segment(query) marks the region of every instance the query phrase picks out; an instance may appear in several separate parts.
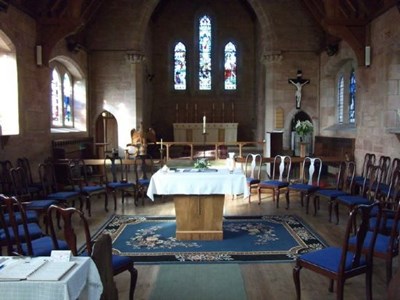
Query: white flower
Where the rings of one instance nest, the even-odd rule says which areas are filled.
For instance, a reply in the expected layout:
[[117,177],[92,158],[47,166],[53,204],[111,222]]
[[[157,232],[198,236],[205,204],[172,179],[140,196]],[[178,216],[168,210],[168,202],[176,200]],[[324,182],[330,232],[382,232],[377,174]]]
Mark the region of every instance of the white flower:
[[312,123],[308,120],[302,121],[298,120],[295,126],[296,133],[301,137],[303,137],[306,135],[307,135],[313,131],[313,127]]

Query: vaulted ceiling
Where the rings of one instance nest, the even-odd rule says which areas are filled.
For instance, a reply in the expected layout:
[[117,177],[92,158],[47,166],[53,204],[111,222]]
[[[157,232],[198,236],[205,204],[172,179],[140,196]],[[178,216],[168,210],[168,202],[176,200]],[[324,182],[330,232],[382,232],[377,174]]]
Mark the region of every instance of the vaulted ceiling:
[[[369,25],[372,20],[389,9],[396,5],[400,8],[400,0],[299,0],[307,11],[312,15],[318,25],[323,29],[326,34],[326,46],[334,48],[340,40],[345,40],[352,48],[355,52],[359,61],[364,61],[364,48],[369,42]],[[103,0],[0,0],[0,11],[6,11],[9,4],[12,5],[28,14],[37,20],[38,30],[38,39],[37,43],[43,45],[44,55],[48,55],[49,52],[60,39],[68,36],[68,43],[70,50],[74,50],[76,45],[80,44],[81,34],[85,27],[95,15]]]

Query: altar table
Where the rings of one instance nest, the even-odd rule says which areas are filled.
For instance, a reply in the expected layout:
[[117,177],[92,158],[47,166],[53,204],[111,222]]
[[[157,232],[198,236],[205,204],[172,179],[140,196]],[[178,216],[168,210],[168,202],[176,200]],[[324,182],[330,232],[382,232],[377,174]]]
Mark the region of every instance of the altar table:
[[154,195],[173,195],[176,215],[176,238],[179,240],[214,240],[223,239],[223,231],[222,227],[224,202],[226,194],[233,195],[243,194],[244,198],[249,196],[249,191],[245,176],[240,168],[231,173],[226,169],[211,169],[200,171],[193,169],[180,169],[165,171],[161,169],[154,174],[151,178],[147,193],[147,196],[154,201]]
[[[54,300],[52,299],[69,300],[82,299],[95,300],[100,299],[103,289],[102,283],[96,265],[90,257],[72,257],[71,261],[77,264],[59,280],[42,280],[38,281],[30,280],[0,280],[0,299],[37,300],[35,299],[46,300]],[[35,257],[31,260],[49,259],[49,257]],[[32,258],[14,258],[11,258],[20,260],[27,259],[28,261]]]
[[207,134],[203,135],[203,123],[173,123],[174,137],[174,142],[200,142],[198,143],[206,142],[223,142],[228,143],[237,141],[237,135],[238,123],[206,123],[206,133]]

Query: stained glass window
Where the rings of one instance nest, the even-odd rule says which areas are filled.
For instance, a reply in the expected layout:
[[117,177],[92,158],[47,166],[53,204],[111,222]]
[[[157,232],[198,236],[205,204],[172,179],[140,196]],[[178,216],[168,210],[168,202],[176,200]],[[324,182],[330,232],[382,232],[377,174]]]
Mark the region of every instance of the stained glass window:
[[70,78],[67,73],[64,75],[63,86],[63,98],[64,100],[63,105],[64,125],[67,126],[71,126],[73,125],[72,118],[72,87]]
[[337,109],[338,123],[343,123],[343,119],[344,93],[344,78],[342,74],[339,78],[338,82],[337,99]]
[[186,48],[184,44],[180,42],[178,43],[177,43],[174,49],[174,86],[175,90],[186,90]]
[[225,90],[236,90],[237,84],[237,78],[236,57],[236,49],[235,45],[231,42],[230,42],[225,46],[224,53],[224,86]]
[[349,101],[349,123],[355,124],[356,115],[355,117],[356,109],[356,79],[354,70],[352,70],[350,76],[349,95],[350,96]]
[[62,126],[62,119],[61,94],[62,96],[61,87],[61,82],[59,74],[56,69],[53,69],[52,75],[51,88],[52,114],[52,125],[55,126]]
[[211,90],[212,84],[211,85],[212,80],[211,71],[212,71],[211,56],[212,42],[211,25],[211,21],[209,17],[205,15],[205,16],[201,17],[199,21],[199,90]]

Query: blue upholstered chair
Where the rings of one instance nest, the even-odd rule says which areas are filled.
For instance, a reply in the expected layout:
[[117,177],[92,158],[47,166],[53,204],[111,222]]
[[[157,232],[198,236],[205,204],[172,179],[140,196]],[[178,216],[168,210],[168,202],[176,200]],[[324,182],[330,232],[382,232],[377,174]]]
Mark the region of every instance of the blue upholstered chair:
[[[0,209],[0,222],[7,244],[7,251],[9,256],[15,253],[25,256],[49,256],[52,250],[54,249],[51,237],[43,233],[37,223],[28,223],[24,207],[20,201],[15,197],[11,197],[0,195],[0,203],[3,209]],[[58,241],[59,249],[67,249],[67,244],[62,241]],[[18,210],[22,223],[19,223],[14,212]],[[6,222],[5,214],[8,215],[9,226]]]
[[[55,249],[59,249],[59,240],[53,224],[53,215],[56,214],[60,215],[62,220],[62,231],[69,248],[74,256],[78,255],[77,238],[73,225],[74,219],[82,225],[84,233],[85,243],[85,251],[80,255],[87,255],[91,256],[93,250],[89,227],[88,223],[83,212],[73,207],[65,208],[59,206],[53,205],[48,210],[50,230]],[[111,259],[114,276],[126,271],[130,271],[131,277],[129,299],[132,300],[133,298],[137,280],[138,273],[136,268],[134,268],[134,261],[128,256],[112,255]]]
[[150,183],[150,179],[154,172],[154,164],[153,160],[151,156],[147,154],[148,155],[137,155],[134,159],[134,170],[136,182],[136,189],[135,202],[136,206],[140,194],[142,199],[142,203],[144,206],[144,201],[148,187]]
[[114,210],[116,210],[117,204],[117,192],[120,191],[122,203],[124,203],[125,197],[127,193],[134,195],[136,194],[136,187],[135,183],[128,178],[128,166],[124,164],[120,157],[115,157],[107,156],[104,160],[104,165],[106,185],[107,189],[113,193],[114,203]]
[[328,202],[329,222],[331,222],[332,212],[332,208],[334,204],[335,199],[339,196],[347,195],[351,195],[353,188],[353,183],[355,172],[356,167],[354,162],[350,161],[344,161],[339,164],[338,171],[336,177],[336,182],[334,187],[321,188],[315,192],[314,197],[314,214],[315,216],[319,207],[320,198],[327,198]]
[[[301,299],[300,276],[300,271],[304,268],[322,275],[330,279],[329,291],[333,292],[334,283],[336,282],[336,299],[343,299],[345,281],[350,278],[363,274],[366,276],[366,299],[372,300],[372,264],[373,250],[378,232],[377,227],[372,233],[368,249],[366,252],[363,246],[367,235],[369,234],[369,222],[372,210],[378,211],[378,216],[380,216],[380,206],[378,202],[368,205],[362,205],[355,207],[350,213],[342,246],[338,247],[329,247],[304,254],[299,256],[296,260],[296,264],[293,270],[293,275],[296,291],[297,299]],[[353,225],[357,217],[361,219],[360,225],[355,233],[353,238],[351,234]],[[350,243],[350,239],[354,239],[356,247],[353,248]]]
[[279,208],[279,203],[280,191],[286,188],[289,184],[290,175],[291,171],[291,156],[284,156],[278,155],[274,157],[274,160],[271,166],[272,170],[272,177],[268,180],[263,180],[259,182],[258,189],[259,205],[261,202],[261,192],[264,190],[272,190],[273,196],[273,200],[276,201],[276,207]]
[[354,181],[356,192],[360,192],[359,191],[364,183],[364,180],[367,175],[367,172],[369,165],[375,165],[376,158],[375,154],[371,153],[366,153],[364,157],[363,163],[361,171],[361,174],[354,177]]
[[251,195],[252,189],[254,189],[258,190],[258,185],[260,181],[261,170],[262,162],[262,156],[259,154],[254,154],[250,153],[246,155],[246,156],[244,164],[244,173],[246,177],[247,184],[249,188],[250,192],[249,197],[249,203],[251,200]]
[[301,181],[289,184],[286,190],[286,194],[287,208],[289,208],[290,198],[290,192],[299,192],[300,194],[301,205],[304,206],[304,198],[306,198],[306,212],[308,215],[309,207],[309,200],[311,195],[317,191],[320,187],[320,179],[322,168],[322,162],[320,158],[315,158],[305,157],[303,161],[301,167],[300,180]]

